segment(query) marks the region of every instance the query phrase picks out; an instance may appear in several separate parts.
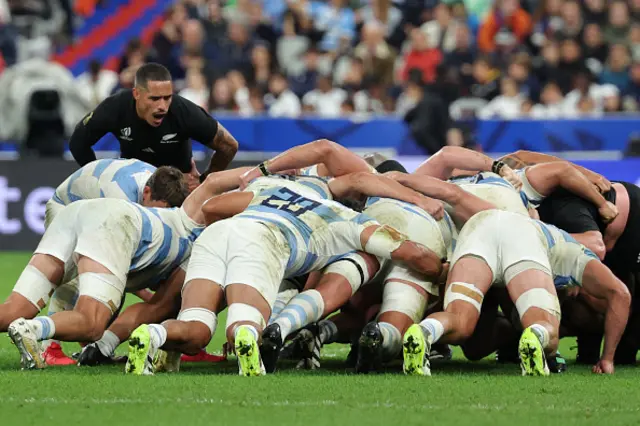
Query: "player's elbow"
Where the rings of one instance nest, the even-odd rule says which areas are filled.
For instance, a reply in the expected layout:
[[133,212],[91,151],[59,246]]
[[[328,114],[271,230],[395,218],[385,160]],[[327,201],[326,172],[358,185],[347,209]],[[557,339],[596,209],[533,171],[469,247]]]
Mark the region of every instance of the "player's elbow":
[[340,146],[335,142],[331,141],[327,139],[320,139],[313,142],[313,149],[318,153],[320,158],[326,159],[339,154],[339,150]]
[[628,309],[631,304],[631,295],[628,289],[621,281],[616,279],[616,285],[612,286],[608,289],[608,297],[610,305],[615,305],[619,307],[624,307]]

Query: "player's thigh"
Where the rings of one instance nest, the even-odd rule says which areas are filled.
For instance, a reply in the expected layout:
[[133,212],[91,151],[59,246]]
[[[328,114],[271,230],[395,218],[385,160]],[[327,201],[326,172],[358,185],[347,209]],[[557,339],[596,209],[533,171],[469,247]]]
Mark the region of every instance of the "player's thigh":
[[[464,226],[460,232],[457,240],[455,249],[451,258],[449,276],[451,277],[456,269],[455,275],[459,277],[454,280],[459,281],[473,283],[473,274],[468,273],[463,267],[456,268],[457,263],[462,259],[471,258],[479,260],[485,266],[480,266],[485,273],[487,267],[490,273],[492,282],[500,280],[502,276],[502,272],[500,268],[499,250],[500,214],[499,210],[491,210],[481,212],[473,216]],[[465,260],[465,263],[474,263],[473,261],[469,262]]]
[[[227,271],[224,284],[228,304],[237,303],[247,303],[249,298],[255,303],[265,303],[271,309],[275,301],[291,255],[291,251],[286,240],[282,234],[261,223],[246,221],[241,226],[234,229],[229,243],[227,257]],[[228,292],[227,288],[236,285],[243,285],[248,288],[249,292],[237,291]],[[260,295],[257,300],[255,294]]]
[[56,258],[65,263],[72,259],[72,256],[77,243],[78,230],[77,226],[80,209],[78,205],[73,204],[62,209],[55,217],[48,226],[45,231],[33,255],[38,254],[48,255]]
[[370,282],[380,268],[381,263],[375,256],[359,251],[350,253],[331,263],[322,270],[322,276],[315,288],[320,291],[329,285],[334,289],[336,280],[346,284],[340,286],[345,288],[345,290],[350,289],[350,293],[347,297],[351,296],[363,286]]
[[47,229],[54,219],[65,207],[64,205],[51,199],[46,203],[45,210],[44,228]]
[[515,305],[523,327],[525,328],[533,323],[542,321],[546,322],[555,328],[558,328],[561,317],[561,310],[553,280],[549,272],[534,267],[530,269],[522,270],[507,283],[507,289],[511,298]]

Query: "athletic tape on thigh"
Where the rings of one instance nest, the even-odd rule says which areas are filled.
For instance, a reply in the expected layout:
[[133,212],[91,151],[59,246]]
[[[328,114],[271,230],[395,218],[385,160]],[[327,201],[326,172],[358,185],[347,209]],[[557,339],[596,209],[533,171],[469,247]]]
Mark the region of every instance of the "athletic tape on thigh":
[[446,311],[447,306],[454,301],[459,300],[467,302],[474,306],[480,313],[482,304],[485,295],[476,287],[472,284],[461,282],[452,282],[445,292],[443,307]]
[[87,296],[102,303],[110,309],[112,313],[118,312],[124,291],[125,285],[116,275],[100,273],[87,272],[79,275],[79,296]]
[[353,254],[338,260],[327,266],[324,271],[324,274],[335,273],[344,277],[349,283],[351,287],[353,295],[359,288],[370,280],[369,270],[365,261],[359,254]]
[[400,312],[410,317],[414,322],[418,322],[424,318],[424,313],[426,309],[427,299],[418,290],[407,284],[392,281],[386,282],[384,286],[382,303],[378,317],[387,312]]
[[241,321],[249,321],[257,324],[264,329],[265,321],[262,315],[258,309],[250,305],[242,303],[232,303],[228,308],[226,328],[227,330],[234,324]]
[[189,308],[181,311],[178,315],[177,320],[181,321],[190,322],[199,322],[207,326],[211,332],[211,336],[213,336],[215,332],[217,325],[217,315],[213,312],[207,309],[201,308]]
[[408,240],[408,237],[390,226],[384,225],[374,231],[368,240],[364,248],[366,252],[386,259],[390,259],[390,254],[401,246],[404,242]]
[[512,265],[506,268],[503,275],[505,283],[508,285],[509,282],[519,274],[528,270],[536,270],[541,271],[545,273],[550,276],[553,276],[547,267],[538,263],[534,261],[528,260],[523,260]]
[[23,296],[39,310],[43,309],[49,300],[54,291],[55,287],[45,276],[44,274],[35,267],[31,265],[27,265],[18,279],[13,291]]
[[521,319],[528,309],[533,307],[541,309],[553,315],[559,320],[561,319],[561,311],[558,299],[556,296],[550,293],[546,289],[540,288],[535,288],[526,291],[519,296],[515,303],[515,305]]

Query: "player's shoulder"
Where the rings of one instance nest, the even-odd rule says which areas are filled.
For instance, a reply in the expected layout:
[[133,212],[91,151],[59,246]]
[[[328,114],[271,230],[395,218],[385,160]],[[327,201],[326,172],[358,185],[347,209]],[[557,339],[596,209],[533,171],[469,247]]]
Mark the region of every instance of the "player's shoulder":
[[187,118],[191,115],[195,114],[208,116],[213,119],[207,112],[205,109],[191,101],[183,97],[178,94],[174,94],[172,100],[170,107],[170,113],[175,114],[179,118]]

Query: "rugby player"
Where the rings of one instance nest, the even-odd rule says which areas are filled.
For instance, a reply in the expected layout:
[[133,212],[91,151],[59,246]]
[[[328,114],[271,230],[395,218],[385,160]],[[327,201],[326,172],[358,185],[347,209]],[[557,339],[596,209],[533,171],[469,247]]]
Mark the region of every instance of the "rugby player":
[[[204,227],[204,218],[201,209],[202,204],[209,196],[204,185],[188,197],[180,208],[148,208],[120,199],[98,199],[77,201],[66,207],[53,219],[28,265],[20,276],[12,293],[4,304],[0,305],[0,331],[8,331],[20,353],[23,368],[43,368],[45,364],[41,357],[39,341],[51,338],[67,341],[96,341],[102,336],[108,322],[119,304],[125,289],[137,290],[150,284],[162,283],[177,268],[184,264],[190,253],[192,243]],[[77,266],[80,296],[73,310],[31,320],[47,303],[50,293],[62,282],[66,263]],[[188,191],[185,184],[182,192]]]
[[[264,371],[257,344],[259,335],[268,319],[278,289],[283,278],[302,275],[320,268],[353,250],[362,250],[384,257],[406,262],[427,275],[438,276],[442,269],[441,261],[432,251],[412,242],[392,228],[380,225],[369,218],[318,196],[317,186],[305,186],[293,180],[262,178],[252,182],[245,192],[226,194],[211,199],[202,208],[211,224],[199,240],[190,262],[183,297],[183,305],[177,320],[140,327],[131,336],[128,372],[135,374],[153,374],[150,362],[158,348],[166,345],[186,353],[209,341],[215,330],[217,320],[215,314],[225,294],[229,307],[226,332],[228,341],[235,345],[241,375],[262,375]],[[416,193],[388,179],[366,173],[349,175],[331,180],[325,185],[335,197],[344,197],[354,192],[385,196],[394,194],[418,205],[430,204],[431,200],[416,197]]]
[[[418,325],[410,327],[404,337],[404,370],[407,374],[430,375],[429,354],[431,344],[440,340],[458,344],[471,336],[479,317],[484,296],[491,286],[504,283],[519,314],[524,331],[520,339],[519,349],[523,375],[549,375],[545,354],[553,354],[557,349],[560,308],[556,295],[555,286],[580,285],[592,296],[607,301],[607,336],[602,357],[593,370],[598,373],[613,373],[613,355],[626,324],[629,310],[630,296],[623,284],[589,251],[564,232],[552,226],[511,212],[492,209],[478,212],[466,222],[460,233],[451,263],[444,300],[445,311],[433,314]],[[420,180],[405,181],[409,186],[426,194],[435,195],[421,184]],[[517,230],[518,238],[508,235],[507,229]]]
[[[228,131],[202,108],[178,95],[174,95],[171,75],[164,66],[154,63],[147,63],[136,71],[134,88],[130,90],[123,90],[106,99],[78,123],[69,141],[69,148],[74,158],[81,167],[97,159],[91,147],[109,132],[118,139],[122,158],[137,158],[157,167],[165,165],[173,166],[184,172],[191,192],[209,173],[224,170],[230,163],[238,150],[238,143]],[[192,158],[191,138],[216,151],[206,170],[200,175]]]

